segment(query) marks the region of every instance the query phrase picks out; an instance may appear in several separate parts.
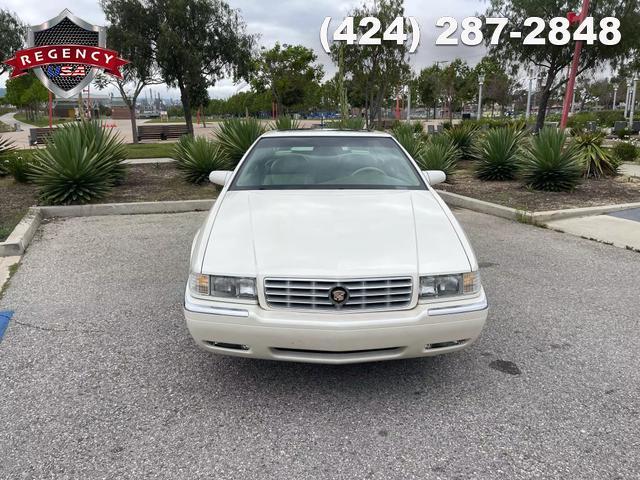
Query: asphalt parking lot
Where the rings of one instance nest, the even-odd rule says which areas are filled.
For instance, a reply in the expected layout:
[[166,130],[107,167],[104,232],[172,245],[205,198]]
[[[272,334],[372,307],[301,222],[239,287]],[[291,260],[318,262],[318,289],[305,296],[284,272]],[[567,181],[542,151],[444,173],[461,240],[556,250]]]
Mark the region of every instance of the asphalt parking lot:
[[461,210],[456,212],[475,246],[491,307],[488,324],[479,342],[466,352],[427,359],[343,366],[291,364],[212,356],[196,349],[183,323],[181,304],[192,236],[204,217],[203,213],[78,218],[46,223],[30,247],[0,304],[0,310],[16,311],[0,346],[0,478],[191,478],[370,479],[487,478],[637,479],[640,475],[640,345],[639,318],[640,254],[551,231]]

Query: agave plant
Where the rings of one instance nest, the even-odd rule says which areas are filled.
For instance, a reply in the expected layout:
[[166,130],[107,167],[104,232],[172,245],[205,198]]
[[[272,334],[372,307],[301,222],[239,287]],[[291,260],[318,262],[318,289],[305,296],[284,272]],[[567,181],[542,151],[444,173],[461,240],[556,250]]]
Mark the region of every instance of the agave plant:
[[293,130],[297,130],[302,128],[301,123],[297,120],[289,116],[279,116],[275,121],[271,128],[280,131]]
[[112,187],[124,178],[124,170],[123,161],[126,157],[126,149],[118,136],[96,124],[81,123],[65,125],[56,130],[46,148],[36,151],[30,174],[31,179],[40,187],[39,191],[41,199],[44,203],[57,204],[84,203],[104,197]]
[[459,150],[462,158],[470,158],[473,154],[474,144],[479,128],[476,124],[469,122],[463,122],[463,123],[451,126],[445,129],[445,135],[448,136],[451,141]]
[[599,178],[603,176],[614,176],[618,174],[619,163],[618,159],[609,150],[602,148],[602,143],[605,137],[604,132],[573,131],[573,144],[578,151],[583,165],[584,173],[584,178]]
[[529,145],[522,149],[521,156],[521,173],[525,184],[537,190],[554,191],[570,191],[579,183],[583,170],[579,152],[574,145],[568,142],[566,133],[562,130],[558,130],[554,128],[545,128],[538,132],[537,136],[533,137]]
[[478,161],[476,165],[476,176],[481,179],[486,180],[496,180],[500,181],[513,179],[518,169],[518,158],[520,146],[523,136],[523,131],[512,127],[504,127],[500,128],[493,128],[487,131],[480,141],[474,152],[474,156]]
[[4,176],[9,174],[7,167],[7,163],[15,150],[15,146],[11,140],[7,139],[0,138],[0,176]]
[[251,118],[245,119],[232,119],[224,121],[219,127],[216,132],[219,144],[222,151],[229,161],[229,168],[234,168],[250,147],[266,130],[259,120]]
[[187,182],[195,184],[200,184],[207,181],[210,173],[215,170],[223,170],[227,168],[228,164],[227,158],[217,142],[203,137],[184,136],[175,144],[173,155],[176,160],[177,168],[180,171]]
[[459,151],[456,147],[446,136],[440,135],[429,138],[424,144],[421,152],[418,157],[414,157],[421,170],[439,170],[444,171],[448,178],[454,174],[460,155]]
[[421,135],[416,133],[412,124],[406,123],[399,123],[394,126],[392,132],[396,140],[405,148],[412,158],[417,159],[421,156],[424,148],[424,141]]

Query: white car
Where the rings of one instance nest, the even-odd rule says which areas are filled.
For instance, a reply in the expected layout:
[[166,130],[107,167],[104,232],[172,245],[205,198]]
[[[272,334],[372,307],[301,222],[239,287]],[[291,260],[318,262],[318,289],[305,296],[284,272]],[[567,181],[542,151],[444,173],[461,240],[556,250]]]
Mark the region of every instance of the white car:
[[266,132],[248,151],[234,171],[212,171],[210,181],[224,187],[192,244],[190,275],[185,294],[184,313],[189,331],[199,346],[213,353],[265,359],[337,364],[428,356],[465,349],[479,336],[487,316],[487,301],[481,285],[476,258],[460,225],[431,186],[446,179],[443,171],[420,171],[416,163],[391,135],[374,132],[316,131]]

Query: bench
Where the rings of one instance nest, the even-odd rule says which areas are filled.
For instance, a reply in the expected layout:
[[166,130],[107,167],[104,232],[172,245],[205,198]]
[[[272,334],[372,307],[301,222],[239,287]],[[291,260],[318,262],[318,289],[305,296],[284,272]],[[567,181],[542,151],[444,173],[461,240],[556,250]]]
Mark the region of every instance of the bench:
[[46,144],[50,136],[55,132],[55,128],[51,129],[49,128],[31,128],[29,131],[29,144],[32,146],[40,144]]
[[189,133],[186,124],[170,124],[166,125],[143,125],[138,127],[138,133],[137,135],[138,141],[149,139],[154,140],[158,140],[177,139]]

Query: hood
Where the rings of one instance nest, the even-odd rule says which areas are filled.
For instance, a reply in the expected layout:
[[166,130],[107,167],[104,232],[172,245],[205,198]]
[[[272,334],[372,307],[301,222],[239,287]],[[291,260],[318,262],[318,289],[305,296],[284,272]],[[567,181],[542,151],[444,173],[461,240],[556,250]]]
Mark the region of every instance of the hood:
[[469,271],[470,263],[451,222],[430,191],[347,190],[281,191],[230,191],[226,193],[216,215],[203,259],[202,269],[204,273],[223,275],[305,277],[316,278],[386,276],[447,273]]

